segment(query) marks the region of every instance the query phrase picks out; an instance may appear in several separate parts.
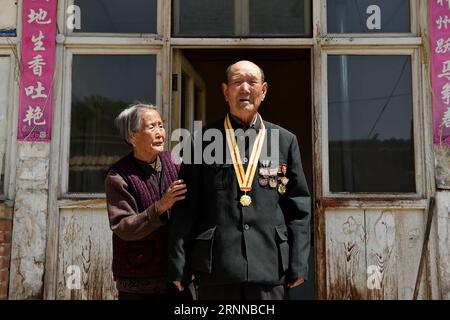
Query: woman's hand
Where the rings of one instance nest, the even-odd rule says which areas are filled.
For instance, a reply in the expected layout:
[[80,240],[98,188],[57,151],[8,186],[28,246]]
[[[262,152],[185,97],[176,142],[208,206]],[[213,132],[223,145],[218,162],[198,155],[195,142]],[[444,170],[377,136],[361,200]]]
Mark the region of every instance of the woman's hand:
[[184,286],[182,285],[181,281],[173,281],[173,283],[177,288],[180,292],[184,290]]
[[185,199],[185,194],[187,191],[186,185],[183,180],[175,180],[166,191],[161,199],[157,203],[157,210],[160,215],[165,212],[173,206],[175,202]]

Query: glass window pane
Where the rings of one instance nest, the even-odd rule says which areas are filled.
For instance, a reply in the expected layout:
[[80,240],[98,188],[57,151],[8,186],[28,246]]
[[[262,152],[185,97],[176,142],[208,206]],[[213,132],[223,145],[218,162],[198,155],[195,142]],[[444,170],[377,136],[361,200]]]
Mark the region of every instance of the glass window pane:
[[174,36],[196,37],[207,37],[222,36],[227,37],[248,36],[310,36],[311,0],[173,0],[172,5],[173,21],[172,28]]
[[157,0],[129,0],[125,1],[121,0],[74,0],[74,4],[80,7],[81,15],[81,30],[74,29],[75,32],[122,33],[157,33]]
[[327,0],[327,28],[328,33],[405,33],[410,32],[410,0],[391,0],[387,1],[383,0]]
[[149,103],[155,103],[156,97],[156,55],[74,55],[72,69],[72,97],[69,170],[69,192],[104,192],[104,179],[106,170],[117,160],[132,150],[121,140],[113,122],[115,117],[127,106],[137,101]]
[[8,99],[9,95],[8,93],[9,87],[10,63],[9,56],[0,56],[0,194],[4,194],[4,180],[5,170],[6,148],[6,137],[7,113]]
[[301,36],[310,35],[309,25],[310,25],[309,17],[311,16],[310,1],[300,0],[250,0],[249,34],[253,36],[260,35],[287,36],[289,35],[296,36]]
[[175,0],[173,4],[173,12],[174,20],[173,27],[174,35],[179,36],[230,36],[234,34],[234,5],[235,1],[231,0]]
[[411,63],[410,56],[365,56],[329,55],[328,60],[328,107],[329,163],[330,192],[415,192],[414,152],[413,145],[413,125]]

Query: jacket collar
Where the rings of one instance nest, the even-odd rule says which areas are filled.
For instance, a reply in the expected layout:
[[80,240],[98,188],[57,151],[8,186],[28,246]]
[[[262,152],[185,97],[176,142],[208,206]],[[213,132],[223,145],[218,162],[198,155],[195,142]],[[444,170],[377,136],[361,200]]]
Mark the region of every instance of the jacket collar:
[[261,118],[259,115],[259,113],[256,114],[250,126],[248,126],[239,120],[230,113],[228,113],[230,120],[232,126],[234,130],[241,129],[243,129],[245,131],[249,129],[254,129],[257,131],[260,129],[261,125]]
[[155,161],[153,163],[149,163],[145,161],[140,160],[133,156],[135,155],[132,152],[132,157],[135,162],[137,163],[140,168],[144,170],[144,172],[149,173],[160,173],[162,169],[161,160],[159,155],[157,156]]

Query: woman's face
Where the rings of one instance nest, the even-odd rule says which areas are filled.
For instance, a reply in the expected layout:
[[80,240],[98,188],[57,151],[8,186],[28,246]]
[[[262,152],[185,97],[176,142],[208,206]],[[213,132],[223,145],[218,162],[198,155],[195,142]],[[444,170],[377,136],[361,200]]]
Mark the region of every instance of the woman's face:
[[136,156],[140,159],[146,160],[151,159],[156,155],[163,151],[164,151],[165,131],[163,126],[163,122],[160,115],[156,110],[147,109],[142,112],[141,119],[141,130],[133,135],[132,141],[131,141],[134,146],[134,152]]

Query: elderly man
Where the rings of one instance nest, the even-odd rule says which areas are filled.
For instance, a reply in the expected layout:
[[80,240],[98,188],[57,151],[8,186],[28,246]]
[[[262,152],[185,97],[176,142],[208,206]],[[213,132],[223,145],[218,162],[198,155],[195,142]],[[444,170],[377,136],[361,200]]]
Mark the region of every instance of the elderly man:
[[[198,299],[251,299],[268,300],[285,298],[286,287],[293,288],[303,283],[307,276],[310,236],[310,196],[302,168],[298,143],[295,135],[276,125],[262,120],[258,110],[267,93],[268,88],[262,69],[250,61],[238,61],[226,70],[226,82],[222,86],[224,97],[229,106],[228,115],[203,131],[214,128],[223,134],[225,154],[222,162],[210,164],[204,158],[201,164],[190,163],[184,158],[179,177],[186,182],[188,189],[186,199],[174,204],[169,230],[169,278],[182,290],[183,282],[193,274],[198,283]],[[262,153],[263,148],[276,152],[275,160],[266,158]],[[249,141],[239,148],[239,138],[256,137]],[[203,151],[209,143],[203,142]]]

